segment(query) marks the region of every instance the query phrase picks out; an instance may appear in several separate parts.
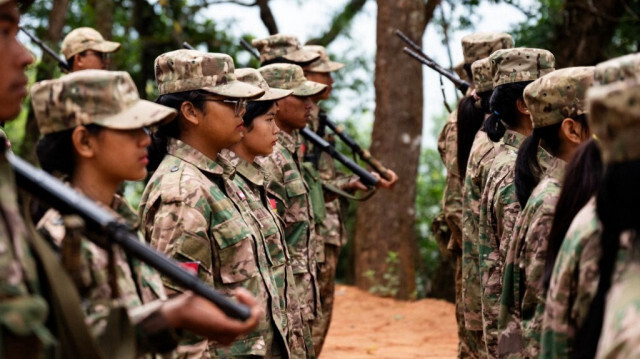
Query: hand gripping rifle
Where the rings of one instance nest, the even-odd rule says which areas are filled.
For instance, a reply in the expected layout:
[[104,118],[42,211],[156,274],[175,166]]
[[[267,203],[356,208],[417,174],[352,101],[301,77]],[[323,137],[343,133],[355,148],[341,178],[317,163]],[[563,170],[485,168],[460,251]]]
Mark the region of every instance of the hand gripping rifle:
[[[250,309],[245,305],[232,301],[199,280],[197,276],[190,274],[182,269],[175,261],[152,249],[140,241],[138,237],[129,226],[119,221],[116,216],[100,207],[91,200],[61,182],[57,179],[45,172],[32,166],[9,151],[0,150],[4,155],[16,173],[16,181],[19,186],[38,198],[51,205],[63,213],[76,213],[83,218],[89,229],[97,230],[105,234],[128,254],[150,265],[182,287],[195,293],[207,299],[216,305],[228,316],[240,320],[245,320],[250,317]],[[97,245],[104,245],[96,241]]]
[[26,30],[24,27],[20,26],[19,29],[24,33],[34,42],[46,53],[52,57],[57,61],[59,66],[62,71],[67,72],[72,71],[67,61],[62,57],[50,48],[41,40],[37,37]]
[[423,52],[420,46],[419,46],[409,38],[400,30],[396,29],[395,34],[409,45],[410,48],[404,46],[403,51],[415,59],[434,70],[452,82],[456,87],[459,90],[465,95],[470,86],[469,82],[462,80],[449,70],[444,68]]

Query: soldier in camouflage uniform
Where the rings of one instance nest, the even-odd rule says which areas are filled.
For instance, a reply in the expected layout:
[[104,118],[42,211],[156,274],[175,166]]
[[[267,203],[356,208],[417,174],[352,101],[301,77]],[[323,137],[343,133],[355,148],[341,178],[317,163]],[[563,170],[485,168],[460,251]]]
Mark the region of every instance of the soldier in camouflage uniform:
[[[569,358],[575,350],[577,332],[582,326],[598,287],[599,275],[599,260],[601,256],[600,239],[602,228],[596,212],[596,201],[593,197],[578,213],[567,232],[557,256],[550,282],[544,309],[543,325],[540,355],[544,358]],[[640,69],[640,54],[633,54],[624,56],[604,62],[596,66],[595,77],[597,83],[604,85],[622,80],[626,77],[633,77]]]
[[[125,180],[139,180],[146,175],[146,154],[146,147],[151,143],[144,127],[175,118],[173,109],[139,99],[135,85],[127,73],[87,70],[55,80],[43,81],[32,86],[31,97],[40,132],[46,136],[38,143],[38,155],[45,170],[66,176],[72,186],[120,216],[134,228],[138,228],[138,219],[133,209],[114,190]],[[108,337],[112,346],[125,345],[114,341],[118,337],[108,327],[110,319],[117,315],[128,317],[137,331],[118,329],[124,343],[135,341],[137,353],[171,351],[177,344],[178,337],[173,328],[199,329],[186,319],[190,316],[215,315],[209,308],[210,304],[189,294],[173,298],[164,304],[167,299],[160,276],[154,269],[134,258],[128,258],[122,249],[114,245],[106,250],[91,242],[88,237],[108,244],[109,240],[85,229],[81,220],[73,215],[62,216],[56,209],[49,209],[39,222],[38,229],[61,251],[61,260],[83,299],[82,303],[88,325],[94,337]],[[111,164],[104,156],[113,157]]]
[[[452,169],[447,174],[449,188],[455,188],[460,192],[459,227],[458,234],[455,230],[449,245],[459,247],[456,269],[456,277],[461,276],[457,281],[457,315],[464,328],[459,331],[461,351],[461,356],[479,356],[485,352],[482,336],[482,326],[480,292],[480,283],[477,266],[477,250],[475,240],[477,236],[477,223],[479,211],[477,203],[493,156],[493,144],[483,131],[477,131],[469,156],[465,178],[450,182],[449,177],[460,177],[457,153],[450,154]],[[499,33],[477,33],[463,37],[462,43],[464,59],[463,68],[471,68],[473,86],[472,95],[480,100],[478,94],[492,93],[493,84],[488,56],[498,49],[513,47],[511,35]],[[448,123],[443,131],[453,132],[457,131],[457,113],[454,118],[450,117],[451,125]],[[457,152],[456,144],[448,144],[449,152]],[[457,224],[453,223],[449,225],[452,229]]]
[[82,27],[73,30],[64,38],[61,47],[61,51],[70,66],[70,72],[92,69],[107,69],[109,62],[109,54],[116,52],[120,49],[120,44],[116,42],[106,41],[100,33],[94,29],[89,27]]
[[[238,142],[242,136],[242,116],[246,100],[263,95],[264,90],[235,80],[233,60],[228,55],[198,52],[194,50],[179,50],[160,55],[155,61],[156,79],[160,96],[157,102],[168,104],[179,111],[176,120],[158,128],[154,135],[155,151],[151,153],[151,161],[157,160],[157,155],[164,155],[143,193],[139,209],[145,239],[154,247],[166,253],[197,274],[201,280],[229,296],[235,288],[246,288],[257,298],[265,314],[255,330],[245,335],[228,347],[215,342],[205,343],[198,337],[185,342],[179,350],[195,356],[218,357],[252,356],[267,357],[288,357],[286,338],[282,325],[283,315],[277,290],[265,259],[261,254],[265,249],[260,234],[255,233],[245,211],[230,199],[230,191],[236,190],[226,176],[233,168],[217,156],[221,150]],[[168,279],[163,277],[164,284],[170,294],[184,290]]]
[[[594,78],[594,67],[573,67],[555,71],[533,82],[525,89],[524,98],[531,115],[534,133],[525,145],[537,148],[548,145],[543,137],[542,142],[537,134],[550,126],[560,127],[552,136],[559,137],[561,145],[556,148],[549,148],[551,156],[535,163],[540,171],[539,183],[534,188],[516,220],[506,259],[509,266],[506,270],[503,288],[504,303],[508,312],[521,315],[512,319],[521,321],[522,338],[517,338],[517,333],[508,331],[500,339],[500,344],[509,347],[509,354],[527,357],[538,357],[546,291],[543,284],[543,275],[549,236],[566,164],[571,158],[581,143],[591,137],[585,120],[577,120],[578,117],[586,114],[585,95]],[[534,163],[520,161],[521,157],[527,156],[527,151],[521,150],[516,168],[519,176],[521,164],[534,169]],[[523,346],[521,353],[515,352],[516,346],[521,341]],[[530,152],[535,156],[535,150]]]
[[310,115],[311,105],[310,97],[319,93],[325,89],[325,85],[306,80],[302,68],[296,65],[276,63],[258,69],[270,87],[294,91],[292,95],[278,102],[279,110],[276,122],[281,131],[278,135],[278,142],[271,156],[261,158],[260,163],[269,173],[271,181],[268,188],[269,194],[275,199],[277,212],[284,222],[285,239],[291,256],[293,270],[298,288],[302,311],[310,329],[313,322],[321,312],[316,271],[316,256],[320,246],[314,233],[315,227],[314,211],[312,209],[309,187],[302,177],[302,151],[298,130],[305,126]]
[[[519,99],[513,105],[517,118],[503,119],[495,113],[491,115],[500,118],[500,123],[511,122],[513,128],[507,128],[502,139],[494,148],[495,156],[487,177],[486,185],[481,193],[478,235],[478,265],[481,282],[481,292],[484,340],[489,357],[497,357],[498,317],[502,284],[502,268],[513,225],[520,208],[516,197],[513,182],[516,153],[521,143],[531,130],[531,123],[523,100]],[[527,83],[553,71],[554,61],[553,55],[545,50],[525,48],[515,48],[495,51],[490,57],[493,79],[494,93],[502,89],[498,87],[519,83]],[[496,111],[496,104],[492,102],[492,110]],[[491,117],[487,121],[495,118]]]

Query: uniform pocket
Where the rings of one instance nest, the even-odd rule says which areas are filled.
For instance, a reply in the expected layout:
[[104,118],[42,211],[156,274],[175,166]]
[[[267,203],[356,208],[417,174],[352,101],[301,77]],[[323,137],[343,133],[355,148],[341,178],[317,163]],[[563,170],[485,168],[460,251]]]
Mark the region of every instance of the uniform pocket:
[[242,281],[250,278],[256,274],[257,270],[256,258],[252,241],[252,233],[240,216],[236,216],[224,222],[218,224],[212,228],[212,234],[219,248],[220,272],[221,279],[223,283],[233,283]]

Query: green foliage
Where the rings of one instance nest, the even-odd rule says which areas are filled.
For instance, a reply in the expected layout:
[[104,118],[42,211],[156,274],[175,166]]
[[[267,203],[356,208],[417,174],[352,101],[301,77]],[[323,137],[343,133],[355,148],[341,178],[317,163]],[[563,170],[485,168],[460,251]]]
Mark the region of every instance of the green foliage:
[[400,280],[398,272],[399,257],[398,252],[388,251],[386,260],[387,270],[382,275],[382,282],[378,282],[376,279],[376,272],[373,270],[368,270],[362,275],[370,281],[371,285],[369,289],[370,293],[384,297],[394,297],[398,292],[400,284]]

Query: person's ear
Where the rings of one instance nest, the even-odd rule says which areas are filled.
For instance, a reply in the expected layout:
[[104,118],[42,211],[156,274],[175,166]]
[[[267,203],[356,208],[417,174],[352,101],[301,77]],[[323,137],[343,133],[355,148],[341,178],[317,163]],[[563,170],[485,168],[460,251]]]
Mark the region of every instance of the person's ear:
[[520,113],[523,115],[530,116],[530,112],[524,100],[522,99],[518,99],[516,102],[516,107],[519,113]]
[[578,145],[583,141],[583,136],[584,130],[583,125],[579,122],[571,118],[565,118],[562,122],[560,131],[563,138],[573,144]]
[[190,124],[194,126],[198,126],[202,118],[203,113],[194,106],[194,104],[189,101],[184,101],[181,105],[180,110],[180,114],[181,112],[183,118]]
[[95,135],[91,134],[86,127],[82,126],[77,126],[73,131],[71,136],[72,144],[76,153],[80,156],[86,158],[92,158],[96,152],[96,148]]

